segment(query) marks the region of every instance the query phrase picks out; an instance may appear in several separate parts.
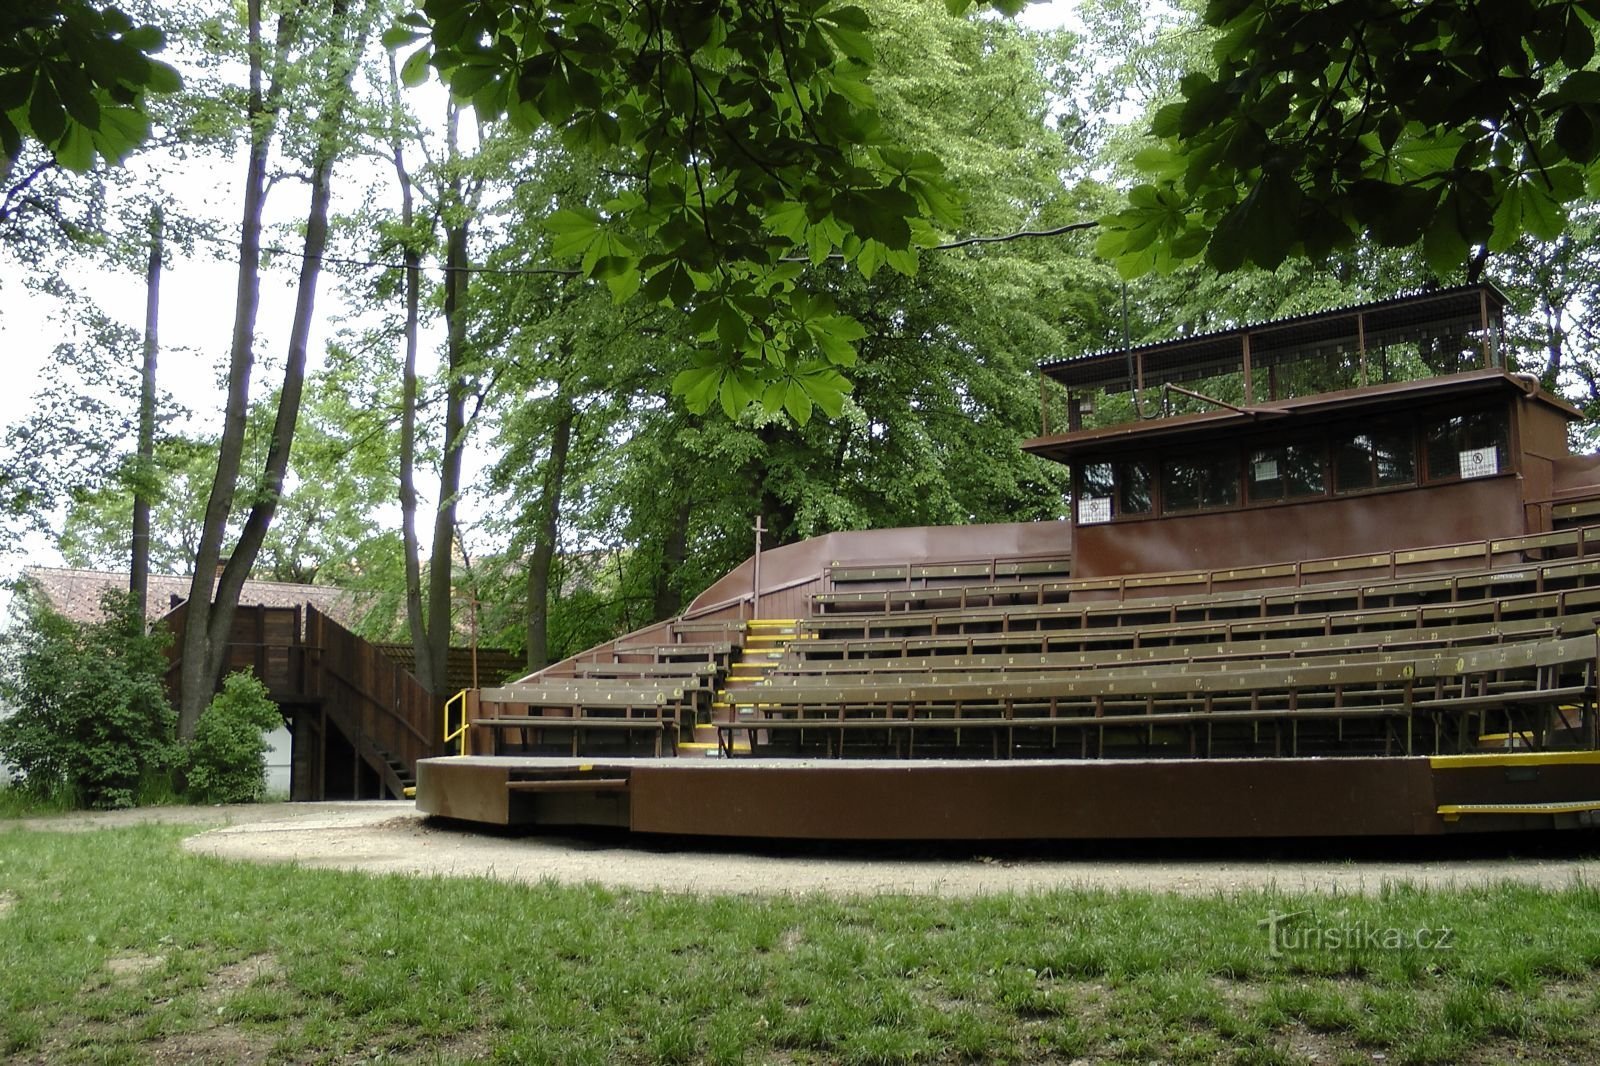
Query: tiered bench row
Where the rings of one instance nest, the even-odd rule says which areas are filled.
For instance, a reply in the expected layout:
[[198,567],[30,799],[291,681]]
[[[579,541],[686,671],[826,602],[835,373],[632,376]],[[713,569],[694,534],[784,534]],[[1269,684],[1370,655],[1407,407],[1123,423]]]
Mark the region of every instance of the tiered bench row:
[[[1600,603],[1600,528],[1473,544],[1255,568],[1097,580],[1061,579],[851,591],[835,583],[803,625],[810,639],[796,643],[736,720],[718,727],[723,752],[731,755],[742,737],[761,754],[1055,756],[1435,753],[1475,750],[1485,734],[1501,734],[1522,744],[1594,746],[1595,622]],[[846,571],[847,582],[893,576]]]
[[[1065,559],[832,568],[829,585],[766,684],[742,691],[745,702],[716,726],[719,751],[778,755],[970,756],[1006,757],[1147,755],[1443,753],[1474,750],[1485,735],[1502,735],[1519,744],[1595,746],[1596,617],[1600,615],[1600,526],[1473,544],[1294,564],[1089,580],[1067,577]],[[490,728],[497,751],[592,751],[675,752],[684,736],[713,717],[712,702],[744,637],[743,621],[678,621],[667,643],[621,643],[610,648],[610,662],[580,662],[564,677],[542,676],[481,693],[476,725]]]

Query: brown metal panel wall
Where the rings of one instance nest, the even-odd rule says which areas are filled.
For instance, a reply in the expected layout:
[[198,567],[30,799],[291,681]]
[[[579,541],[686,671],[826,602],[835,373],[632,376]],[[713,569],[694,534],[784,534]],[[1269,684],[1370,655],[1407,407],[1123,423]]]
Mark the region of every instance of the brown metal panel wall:
[[1524,479],[1524,496],[1529,532],[1548,531],[1553,525],[1551,500],[1555,492],[1557,462],[1569,455],[1567,437],[1568,421],[1561,413],[1530,399],[1525,399],[1513,407],[1516,413],[1515,428],[1522,453],[1522,471]]
[[1182,838],[1406,835],[1444,831],[1436,815],[1431,772],[1427,759],[1322,759],[1088,762],[939,765],[935,763],[804,767],[673,764],[638,766],[630,771],[631,830],[748,837],[861,839],[1001,839]]
[[809,613],[809,597],[814,594],[823,590],[824,582],[820,576],[813,580],[771,593],[764,592],[761,598],[760,616],[766,618],[778,618],[785,619],[806,617]]
[[1526,532],[1521,483],[1514,474],[1471,481],[1276,506],[1077,527],[1073,577],[1091,577],[1255,565],[1339,556],[1357,552],[1379,552],[1520,535]]
[[[992,558],[1062,557],[1071,551],[1071,526],[1065,522],[1026,522],[963,526],[922,527],[836,532],[765,551],[762,555],[762,581],[765,589],[819,577],[828,566],[837,564],[856,565],[954,562],[984,560]],[[687,612],[692,616],[701,608],[747,596],[752,588],[752,559],[747,559],[698,596]]]

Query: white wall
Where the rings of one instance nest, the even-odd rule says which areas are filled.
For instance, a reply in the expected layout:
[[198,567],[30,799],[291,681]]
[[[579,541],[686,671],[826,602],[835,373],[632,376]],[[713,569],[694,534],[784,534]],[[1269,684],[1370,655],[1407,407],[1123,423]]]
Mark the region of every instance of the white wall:
[[287,796],[290,790],[292,738],[287,726],[280,726],[265,735],[270,746],[266,756],[266,790],[269,796]]

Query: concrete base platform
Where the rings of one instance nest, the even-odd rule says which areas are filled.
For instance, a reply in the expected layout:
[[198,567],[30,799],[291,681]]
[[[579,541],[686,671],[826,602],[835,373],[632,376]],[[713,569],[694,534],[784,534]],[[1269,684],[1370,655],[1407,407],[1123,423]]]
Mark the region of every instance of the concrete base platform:
[[1462,756],[1188,760],[903,761],[466,756],[420,760],[416,806],[427,814],[505,826],[609,826],[644,833],[696,836],[857,840],[1110,839],[1409,836],[1590,827],[1600,815],[1600,752],[1504,752]]

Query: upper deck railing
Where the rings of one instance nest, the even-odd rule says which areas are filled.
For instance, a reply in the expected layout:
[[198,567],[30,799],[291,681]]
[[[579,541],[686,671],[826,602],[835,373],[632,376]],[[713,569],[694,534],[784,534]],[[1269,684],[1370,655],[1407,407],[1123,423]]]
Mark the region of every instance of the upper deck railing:
[[1490,368],[1507,369],[1503,321],[1506,296],[1486,283],[1412,294],[1383,301],[1046,362],[1040,372],[1066,389],[1065,412],[1052,408],[1050,387],[1041,390],[1042,436],[1225,408],[1248,410],[1260,404],[1375,385],[1437,377]]

